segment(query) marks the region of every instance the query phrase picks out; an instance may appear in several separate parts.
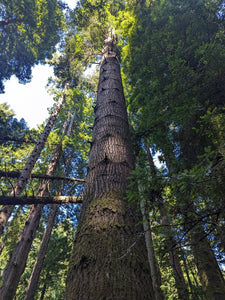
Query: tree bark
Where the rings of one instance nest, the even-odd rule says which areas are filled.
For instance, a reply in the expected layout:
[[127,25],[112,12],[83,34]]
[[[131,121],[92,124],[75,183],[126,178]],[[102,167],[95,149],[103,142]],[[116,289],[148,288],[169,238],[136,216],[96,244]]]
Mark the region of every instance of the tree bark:
[[20,277],[24,270],[26,265],[26,261],[30,250],[31,244],[34,238],[36,231],[38,227],[41,215],[42,209],[42,205],[38,205],[32,207],[30,214],[26,222],[24,229],[14,250],[12,255],[9,260],[3,273],[3,281],[2,285],[0,289],[0,300],[6,300],[4,299],[10,300],[14,298],[19,281]]
[[146,212],[146,202],[143,198],[140,203],[140,206],[142,214],[143,220],[143,224],[145,236],[145,241],[148,255],[148,259],[151,273],[153,290],[155,297],[156,300],[163,300],[164,296],[162,291],[160,287],[161,285],[161,277],[159,268],[157,260],[155,254],[153,242],[152,237],[152,231],[148,216]]
[[207,299],[214,300],[225,300],[225,282],[222,274],[208,240],[203,229],[201,225],[196,225],[190,232],[192,250],[197,267],[201,283]]
[[129,181],[128,177],[134,166],[125,102],[120,72],[120,67],[116,49],[115,37],[113,35],[105,41],[101,65],[94,125],[89,161],[89,165],[80,220],[68,272],[65,299],[96,299],[100,300],[107,299],[153,299],[151,280],[145,244],[143,240],[143,229],[137,225],[138,221],[136,207],[128,203],[125,197],[125,192]]
[[165,235],[167,238],[167,245],[166,245],[168,250],[170,263],[172,268],[176,286],[179,298],[180,299],[188,300],[189,298],[189,294],[185,280],[180,262],[180,259],[177,252],[178,246],[174,238],[174,236],[164,204],[164,202],[163,198],[159,198],[158,200],[159,210],[162,219],[161,221],[162,225],[165,229]]
[[[35,295],[37,289],[41,271],[43,266],[44,261],[51,235],[51,234],[54,224],[55,219],[59,205],[54,205],[51,212],[49,217],[47,226],[44,234],[42,240],[38,255],[33,268],[32,273],[29,280],[28,286],[24,300],[30,300],[34,299]],[[72,128],[75,120],[76,113],[75,111],[70,121],[69,127],[67,131],[67,136],[70,137],[72,132]],[[66,164],[66,170],[65,174],[67,175],[69,170],[69,168],[71,161],[71,157],[69,157]],[[63,132],[65,132],[67,122],[65,122]],[[62,182],[61,191],[63,190],[63,184]],[[46,286],[45,284],[45,288],[46,290]],[[80,197],[75,197],[78,198]]]
[[52,230],[53,229],[55,217],[59,206],[58,205],[54,205],[52,209],[51,213],[49,217],[47,226],[44,234],[39,252],[33,268],[31,276],[29,281],[28,286],[24,300],[30,300],[34,299],[35,293],[37,289],[40,275],[45,257],[50,239]]
[[[179,299],[185,300],[189,299],[187,286],[186,285],[181,266],[179,257],[177,251],[177,244],[174,238],[174,236],[165,207],[164,201],[162,196],[160,190],[159,190],[155,198],[161,217],[161,223],[162,225],[165,229],[165,234],[167,238],[167,245],[166,245],[168,250],[170,262],[172,268]],[[145,149],[148,159],[151,172],[152,176],[155,177],[156,175],[156,171],[154,163],[149,147],[145,145]]]
[[[4,270],[3,279],[2,285],[0,289],[0,300],[11,300],[15,297],[17,287],[21,276],[24,271],[26,265],[27,259],[34,237],[39,225],[42,211],[44,205],[39,204],[37,205],[33,205],[29,216],[26,222],[23,230],[18,241],[14,250]],[[59,159],[61,152],[57,149],[48,167],[47,175],[51,175],[55,172]],[[49,180],[44,180],[38,191],[38,195],[43,195],[48,194],[49,188]]]
[[[59,113],[65,97],[65,93],[64,92],[58,101],[51,115],[45,128],[33,150],[32,153],[26,162],[26,163],[19,177],[15,186],[11,192],[10,196],[17,196],[21,194],[26,184],[26,183],[30,176],[33,168],[36,162],[39,157],[42,150],[49,134]],[[1,209],[0,214],[0,234],[2,234],[5,226],[13,210],[13,206],[5,206]],[[65,90],[67,90],[68,86],[68,82],[65,86]]]

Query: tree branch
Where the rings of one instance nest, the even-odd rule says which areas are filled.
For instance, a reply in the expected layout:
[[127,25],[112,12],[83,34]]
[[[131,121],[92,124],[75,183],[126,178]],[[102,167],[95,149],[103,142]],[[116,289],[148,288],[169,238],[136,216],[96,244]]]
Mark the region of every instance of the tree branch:
[[0,205],[19,205],[38,204],[44,204],[42,205],[49,204],[66,204],[71,203],[75,204],[82,203],[83,199],[82,197],[62,196],[52,196],[54,197],[48,196],[42,196],[44,197],[38,196],[0,196]]
[[[31,174],[31,178],[49,179],[50,180],[59,180],[70,181],[83,182],[81,183],[85,182],[85,179],[72,178],[66,177],[57,176],[53,176],[38,174]],[[16,178],[20,176],[20,172],[12,171],[4,171],[0,170],[0,177],[5,177]]]

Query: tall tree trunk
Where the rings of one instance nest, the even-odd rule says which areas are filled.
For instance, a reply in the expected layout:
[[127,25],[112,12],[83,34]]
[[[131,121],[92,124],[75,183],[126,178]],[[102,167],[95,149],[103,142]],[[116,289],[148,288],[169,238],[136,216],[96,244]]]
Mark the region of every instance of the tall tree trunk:
[[42,240],[38,255],[33,268],[31,276],[29,281],[28,286],[24,300],[30,300],[34,299],[35,293],[38,286],[38,283],[43,264],[47,250],[49,241],[50,241],[51,234],[54,224],[55,216],[56,216],[59,205],[54,205],[52,209],[51,213],[49,217],[47,226],[43,237]]
[[3,275],[3,281],[2,285],[0,289],[0,299],[3,300],[7,299],[10,300],[14,298],[19,281],[22,274],[24,270],[26,265],[26,261],[30,250],[31,244],[34,238],[36,231],[38,227],[41,215],[42,209],[42,205],[32,206],[30,214],[26,223],[23,231],[17,243],[12,255],[9,260],[4,270]]
[[201,225],[196,225],[190,232],[191,244],[192,250],[194,257],[198,270],[199,276],[207,299],[214,300],[225,300],[225,281],[222,274],[208,240],[205,234],[204,230]]
[[182,248],[182,256],[184,267],[185,272],[187,277],[188,283],[192,297],[192,299],[195,295],[195,291],[194,293],[193,285],[189,274],[190,273],[190,269],[186,260],[187,260],[187,259],[184,254],[184,250]]
[[165,229],[165,234],[167,238],[167,245],[166,245],[168,250],[170,263],[172,268],[176,286],[179,298],[180,299],[188,300],[189,298],[189,294],[184,277],[182,269],[180,262],[180,259],[177,252],[178,248],[177,242],[175,241],[174,236],[165,207],[163,198],[159,196],[158,201],[159,210],[161,217],[161,223],[162,225]]
[[147,212],[146,211],[146,202],[143,198],[140,203],[141,213],[142,211],[143,223],[145,237],[145,241],[148,255],[148,259],[151,273],[153,290],[154,294],[156,300],[163,300],[164,296],[162,291],[160,287],[161,285],[161,278],[160,271],[157,260],[155,254],[152,236],[152,231]]
[[[3,277],[3,281],[2,285],[0,289],[0,300],[10,300],[14,298],[19,281],[22,274],[25,268],[27,259],[36,231],[38,228],[41,216],[42,210],[44,205],[40,204],[36,205],[33,205],[31,211],[27,220],[24,227],[23,231],[15,248],[12,255],[9,260],[4,271]],[[60,151],[56,151],[48,167],[47,175],[52,175],[56,168],[60,155]],[[48,194],[49,188],[49,180],[45,180],[42,184],[39,189],[38,194],[42,196],[43,195]]]
[[[161,194],[160,190],[159,190],[156,196],[156,201],[161,217],[161,223],[162,225],[165,229],[165,234],[167,237],[167,245],[166,245],[168,250],[170,263],[172,268],[179,299],[185,300],[189,299],[187,286],[186,285],[181,266],[179,257],[177,251],[177,244],[174,238],[174,236],[165,207],[164,200]],[[156,175],[156,171],[154,163],[149,147],[145,145],[145,148],[148,159],[151,172],[152,176],[155,177]]]
[[202,222],[197,218],[196,209],[191,198],[186,200],[187,211],[182,211],[184,218],[185,231],[189,232],[189,236],[191,243],[191,247],[195,262],[198,270],[198,274],[207,300],[225,300],[225,281],[217,262],[214,254],[205,233],[204,228],[204,224],[199,223]]
[[[52,208],[51,214],[50,214],[47,225],[41,244],[38,255],[33,268],[32,273],[29,280],[28,286],[24,300],[33,300],[37,289],[41,271],[43,266],[44,261],[51,235],[52,230],[54,225],[54,221],[56,216],[59,205],[54,205]],[[75,120],[76,112],[73,113],[67,132],[67,137],[70,137],[72,132],[72,128]],[[69,158],[66,165],[66,171],[65,175],[67,175],[67,171],[69,168],[69,164],[70,166],[71,159]],[[67,121],[64,125],[63,131],[65,132],[66,126]],[[63,188],[63,184],[61,188],[62,190]],[[46,289],[46,284],[45,287]]]
[[[65,97],[65,93],[63,93],[61,97],[59,99],[52,113],[44,130],[39,139],[30,156],[27,160],[25,165],[17,181],[17,182],[10,195],[14,195],[17,196],[21,194],[26,184],[26,183],[30,176],[33,168],[36,162],[39,157],[42,150],[50,132],[59,113],[61,107],[63,103]],[[14,206],[12,205],[5,205],[0,211],[0,234],[2,234],[6,224],[13,210]],[[65,86],[65,91],[66,91],[68,87],[68,82]]]
[[128,183],[128,177],[134,166],[126,109],[121,78],[119,61],[117,55],[115,35],[111,35],[105,42],[101,64],[98,91],[92,142],[89,159],[89,165],[80,220],[76,236],[68,273],[65,299],[99,299],[118,299],[122,300],[133,299],[153,299],[151,280],[143,234],[143,229],[137,225],[138,221],[134,205],[129,204],[124,196]]

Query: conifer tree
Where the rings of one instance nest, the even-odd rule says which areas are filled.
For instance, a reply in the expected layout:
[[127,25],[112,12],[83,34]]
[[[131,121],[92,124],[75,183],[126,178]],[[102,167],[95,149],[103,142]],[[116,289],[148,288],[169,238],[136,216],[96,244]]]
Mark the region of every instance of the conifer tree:
[[126,109],[120,72],[120,67],[116,44],[116,38],[114,32],[109,32],[104,44],[101,63],[100,74],[93,132],[93,138],[90,151],[88,171],[80,220],[68,273],[66,293],[65,299],[95,299],[116,298],[125,299],[144,298],[153,299],[151,280],[147,259],[147,254],[143,239],[143,229],[137,225],[138,221],[135,205],[128,203],[125,197],[129,174],[134,167],[134,162],[131,145]]

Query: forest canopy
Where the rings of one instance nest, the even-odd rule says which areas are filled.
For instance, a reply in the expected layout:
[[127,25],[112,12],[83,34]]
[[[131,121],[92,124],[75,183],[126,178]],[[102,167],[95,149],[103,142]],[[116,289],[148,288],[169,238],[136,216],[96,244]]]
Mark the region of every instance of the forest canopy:
[[[225,296],[224,266],[225,260],[224,184],[225,150],[225,36],[225,3],[220,0],[158,0],[151,1],[81,0],[73,11],[63,2],[55,0],[1,1],[0,6],[0,90],[4,93],[4,82],[15,74],[23,85],[31,80],[31,67],[39,63],[48,63],[54,68],[55,78],[50,80],[51,92],[55,101],[47,120],[37,129],[29,129],[23,119],[18,121],[7,103],[0,104],[0,197],[15,199],[15,205],[2,204],[0,212],[1,253],[0,267],[2,274],[0,293],[7,299],[76,299],[125,299],[185,299],[223,300]],[[52,201],[58,197],[72,197],[75,204],[46,204],[18,205],[18,199],[40,199],[46,197]],[[88,68],[96,70],[87,76]],[[17,268],[12,264],[15,260],[19,262]]]

